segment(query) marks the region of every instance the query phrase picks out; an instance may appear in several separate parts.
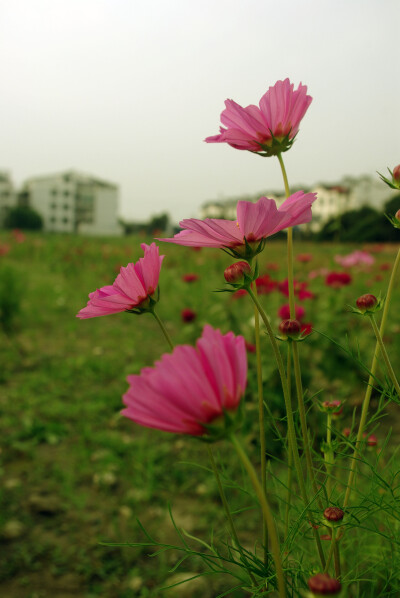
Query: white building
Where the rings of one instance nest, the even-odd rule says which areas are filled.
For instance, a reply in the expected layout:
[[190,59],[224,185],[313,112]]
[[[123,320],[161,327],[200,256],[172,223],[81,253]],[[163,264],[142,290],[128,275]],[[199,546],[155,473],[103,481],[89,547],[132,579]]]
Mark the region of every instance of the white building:
[[69,233],[76,232],[97,235],[117,235],[122,234],[122,228],[118,222],[118,188],[115,184],[84,174],[72,170],[51,175],[30,178],[24,183],[22,192],[20,196],[22,201],[38,212],[42,216],[44,223],[44,230],[54,232],[62,232]]
[[16,205],[16,195],[12,181],[10,176],[8,172],[4,171],[0,171],[0,226],[3,226],[5,218],[7,214],[8,210]]

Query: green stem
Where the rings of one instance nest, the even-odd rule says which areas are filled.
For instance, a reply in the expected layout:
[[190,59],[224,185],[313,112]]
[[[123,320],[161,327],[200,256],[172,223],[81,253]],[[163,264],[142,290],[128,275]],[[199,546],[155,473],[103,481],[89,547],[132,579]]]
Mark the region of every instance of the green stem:
[[332,413],[328,411],[327,416],[327,442],[326,440],[328,452],[325,456],[325,462],[327,474],[327,478],[326,482],[328,499],[331,500],[331,496],[332,488],[331,489],[332,482],[331,478],[332,468]]
[[165,326],[157,314],[154,310],[150,313],[152,313],[159,325],[168,343],[171,350],[173,350],[174,346],[170,337],[165,327]]
[[[292,468],[293,466],[293,456],[289,441],[289,437],[287,440],[288,468],[287,491],[287,495],[285,513],[284,542],[286,542],[288,536],[289,522],[289,517],[291,505],[293,474]],[[291,399],[291,343],[287,343],[287,370],[286,368],[287,378],[288,390],[290,401]]]
[[370,320],[378,343],[390,377],[393,384],[399,397],[400,397],[400,387],[393,369],[388,355],[385,347],[383,341],[382,337],[378,328],[373,314],[370,314]]
[[[318,490],[315,479],[306,420],[306,415],[304,403],[299,360],[297,345],[294,342],[293,353],[294,365],[297,395],[302,434],[303,438],[303,444],[306,460],[308,475],[311,482],[314,494],[318,497],[318,505],[322,510],[322,502],[318,494]],[[289,298],[290,318],[296,319],[295,305],[294,286],[293,248],[293,231],[291,227],[287,230],[287,251],[288,273],[288,284]],[[286,198],[290,197],[290,191],[287,174],[283,159],[281,153],[277,153],[277,157],[281,168],[285,189]]]
[[281,169],[284,182],[286,198],[290,196],[290,192],[287,174],[286,171],[281,153],[278,153],[277,156]]
[[254,586],[257,586],[257,582],[252,573],[249,569],[247,560],[244,554],[240,543],[237,534],[236,530],[229,507],[218,470],[215,460],[213,452],[210,446],[207,445],[208,452],[211,465],[217,484],[220,496],[224,509],[225,513],[231,532],[233,540],[240,554],[242,562],[246,567],[247,572],[251,581]]
[[[267,493],[266,474],[266,453],[265,430],[264,405],[263,400],[263,391],[262,368],[260,342],[260,335],[259,314],[256,306],[254,305],[256,351],[257,367],[258,399],[259,425],[260,447],[261,483],[265,497]],[[268,528],[264,518],[263,521],[263,535],[264,557],[264,564],[268,565]],[[255,284],[255,290],[257,294],[257,289]]]
[[339,545],[337,541],[336,536],[335,538],[333,547],[334,553],[334,557],[335,575],[338,580],[340,580],[341,575],[340,554]]
[[321,510],[323,509],[322,501],[319,495],[314,473],[314,467],[311,452],[308,429],[306,419],[306,413],[303,395],[303,392],[298,347],[296,342],[292,342],[293,348],[293,356],[295,377],[299,412],[303,442],[303,446],[307,464],[308,476],[311,482],[314,494],[317,498],[318,505]]
[[328,572],[332,556],[334,557],[335,577],[340,580],[341,572],[340,559],[340,555],[337,535],[336,532],[336,528],[331,528],[331,536],[332,536],[330,549],[328,555],[325,568],[324,573]]
[[[368,414],[369,405],[378,364],[378,359],[380,347],[377,340],[376,344],[369,377],[366,391],[362,406],[362,409],[357,437],[353,454],[347,485],[343,506],[344,509],[349,503],[354,482],[357,464],[365,426]],[[393,267],[388,287],[388,291],[384,305],[380,327],[380,335],[383,337],[390,303],[392,297],[395,280],[400,263],[400,248],[399,248]],[[343,535],[342,533],[338,539]]]
[[[290,316],[293,320],[296,318],[295,309],[294,286],[293,249],[293,231],[291,226],[287,230],[287,251],[288,273],[288,284],[289,298]],[[277,156],[281,169],[284,182],[286,199],[290,196],[290,192],[287,175],[285,167],[282,156],[280,153]]]
[[[258,299],[254,294],[251,288],[248,288],[248,292],[256,306],[265,325],[269,336],[277,364],[282,386],[288,423],[288,429],[289,445],[292,451],[296,472],[301,493],[305,508],[309,511],[309,501],[304,480],[300,459],[296,435],[294,423],[293,414],[290,396],[282,358],[271,326],[267,316],[264,311]],[[322,566],[325,567],[325,560],[320,539],[317,531],[313,526],[313,531],[317,546],[318,551]],[[312,514],[309,513],[309,516],[312,522]]]
[[274,520],[271,509],[253,466],[250,461],[242,446],[235,435],[231,435],[231,440],[244,467],[249,475],[251,482],[260,504],[268,529],[271,545],[271,550],[275,565],[277,580],[278,590],[280,598],[286,598],[285,582],[280,552],[279,540]]

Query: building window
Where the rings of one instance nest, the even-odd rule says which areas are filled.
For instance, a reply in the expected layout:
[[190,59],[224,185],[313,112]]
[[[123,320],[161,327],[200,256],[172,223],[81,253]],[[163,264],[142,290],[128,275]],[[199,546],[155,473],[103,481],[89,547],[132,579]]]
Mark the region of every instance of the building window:
[[68,210],[69,208],[69,204],[64,204],[64,210]]
[[64,196],[67,197],[70,195],[70,194],[69,190],[64,190]]
[[64,224],[68,223],[69,221],[70,220],[66,217],[65,216],[62,220]]
[[56,221],[56,219],[53,215],[51,218],[50,216],[50,221],[51,223],[55,223]]
[[53,203],[50,204],[50,208],[52,209],[56,209],[57,205],[57,204],[53,202]]
[[51,191],[51,193],[53,196],[57,195],[57,189],[55,188],[54,187]]

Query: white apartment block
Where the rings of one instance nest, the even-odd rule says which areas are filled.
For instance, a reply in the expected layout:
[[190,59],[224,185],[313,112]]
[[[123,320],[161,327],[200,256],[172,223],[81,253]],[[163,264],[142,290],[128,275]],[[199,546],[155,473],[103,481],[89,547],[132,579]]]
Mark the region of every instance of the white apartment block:
[[21,195],[24,202],[38,212],[43,218],[45,231],[71,233],[79,233],[93,235],[117,235],[122,234],[122,228],[118,222],[118,188],[115,184],[84,174],[72,170],[47,176],[33,177],[25,181]]
[[0,226],[3,226],[5,218],[7,213],[10,208],[16,206],[16,195],[12,181],[10,176],[7,171],[0,171]]

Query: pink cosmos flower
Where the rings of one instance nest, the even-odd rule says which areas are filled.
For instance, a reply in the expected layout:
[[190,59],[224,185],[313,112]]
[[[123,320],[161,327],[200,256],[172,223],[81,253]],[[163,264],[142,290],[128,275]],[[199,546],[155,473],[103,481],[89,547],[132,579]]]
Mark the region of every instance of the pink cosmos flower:
[[225,411],[235,411],[245,391],[247,380],[247,359],[245,341],[242,336],[236,336],[231,332],[225,335],[207,324],[195,347],[184,345],[176,347],[171,354],[164,354],[153,368],[144,368],[139,375],[128,376],[130,387],[122,399],[126,407],[122,412],[123,415],[143,426],[170,432],[199,436],[207,433],[206,425],[223,416]]
[[[194,219],[188,219],[180,222],[180,226],[184,229],[173,237],[160,240],[186,246],[195,246],[221,248],[228,248],[236,251],[235,255],[239,254],[243,256],[248,244],[260,242],[285,228],[309,222],[312,216],[311,205],[317,198],[316,193],[306,193],[298,191],[285,200],[278,209],[273,199],[262,197],[255,203],[240,200],[237,205],[237,220],[209,219],[202,220]],[[257,249],[256,253],[262,250]]]
[[154,242],[151,245],[141,244],[141,247],[144,252],[144,257],[139,259],[135,264],[131,263],[121,268],[120,273],[112,285],[105,286],[89,294],[89,300],[86,307],[80,310],[76,317],[83,319],[107,315],[130,310],[138,307],[149,297],[155,293],[158,283],[161,266],[164,256],[159,256],[159,248]]
[[372,255],[365,251],[356,250],[351,253],[345,256],[336,255],[334,259],[340,265],[344,267],[350,267],[364,264],[367,265],[371,265],[375,262],[375,258]]
[[311,96],[307,96],[307,87],[300,84],[298,89],[294,91],[294,86],[288,78],[283,81],[279,81],[266,92],[261,99],[258,106],[250,105],[244,108],[229,98],[225,103],[226,108],[221,114],[221,122],[226,128],[220,126],[220,134],[206,138],[205,141],[209,143],[227,143],[238,150],[247,150],[259,153],[265,152],[267,156],[273,155],[288,150],[299,129],[300,123],[312,100]]

